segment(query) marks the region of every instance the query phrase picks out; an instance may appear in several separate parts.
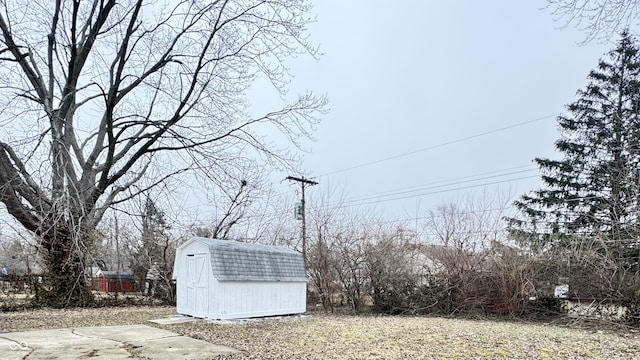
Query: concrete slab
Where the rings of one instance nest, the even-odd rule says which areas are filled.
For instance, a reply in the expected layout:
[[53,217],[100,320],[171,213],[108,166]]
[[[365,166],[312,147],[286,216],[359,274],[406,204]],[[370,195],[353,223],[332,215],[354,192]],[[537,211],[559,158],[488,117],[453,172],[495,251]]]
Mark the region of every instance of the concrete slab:
[[2,358],[9,360],[26,358],[31,359],[147,359],[153,360],[178,359],[209,359],[218,355],[237,353],[237,350],[184,336],[165,330],[143,325],[88,327],[70,329],[62,329],[6,333],[0,333],[0,352]]
[[163,325],[168,325],[184,323],[200,321],[204,319],[190,317],[190,316],[177,315],[172,317],[159,319],[149,320],[150,322]]
[[130,325],[126,326],[111,326],[89,327],[78,328],[72,329],[73,333],[88,338],[99,338],[108,339],[120,342],[145,341],[153,339],[174,337],[179,335],[170,331],[145,325]]

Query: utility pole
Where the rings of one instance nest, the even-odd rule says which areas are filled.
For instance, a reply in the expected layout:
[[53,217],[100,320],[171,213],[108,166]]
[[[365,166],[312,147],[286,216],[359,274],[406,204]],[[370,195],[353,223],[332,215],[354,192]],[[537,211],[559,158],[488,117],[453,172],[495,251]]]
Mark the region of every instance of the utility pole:
[[303,259],[306,266],[306,220],[305,197],[305,189],[306,185],[313,186],[319,183],[308,179],[306,179],[303,177],[299,178],[297,177],[289,176],[285,179],[292,181],[300,182],[302,191],[301,196],[301,204],[302,236],[302,251]]

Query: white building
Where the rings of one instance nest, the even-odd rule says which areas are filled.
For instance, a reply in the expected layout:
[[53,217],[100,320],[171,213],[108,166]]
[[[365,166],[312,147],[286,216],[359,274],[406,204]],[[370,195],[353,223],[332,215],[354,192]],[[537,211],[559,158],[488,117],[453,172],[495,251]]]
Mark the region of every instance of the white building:
[[301,254],[289,248],[196,237],[188,241],[177,249],[172,278],[177,281],[177,312],[181,314],[210,319],[233,319],[305,313],[306,309],[306,291],[307,279],[303,259]]

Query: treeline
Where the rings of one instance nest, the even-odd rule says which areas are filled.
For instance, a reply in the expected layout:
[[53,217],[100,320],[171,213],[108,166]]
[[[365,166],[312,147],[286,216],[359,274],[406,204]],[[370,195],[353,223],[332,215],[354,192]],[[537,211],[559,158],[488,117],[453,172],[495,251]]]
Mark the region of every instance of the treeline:
[[[494,240],[481,244],[472,244],[477,247],[472,251],[469,243],[461,242],[451,245],[423,243],[414,232],[399,227],[394,229],[370,228],[347,234],[332,235],[327,233],[315,238],[308,253],[307,266],[311,276],[309,287],[309,304],[330,311],[347,308],[356,313],[375,311],[391,314],[487,315],[494,314],[515,316],[544,315],[556,316],[566,314],[566,307],[561,302],[577,301],[604,306],[612,304],[625,309],[622,317],[614,319],[638,325],[640,318],[638,312],[638,295],[640,291],[640,277],[638,273],[625,268],[614,254],[600,252],[601,246],[596,239],[592,242],[584,241],[573,248],[536,255]],[[558,294],[558,289],[569,290]]]

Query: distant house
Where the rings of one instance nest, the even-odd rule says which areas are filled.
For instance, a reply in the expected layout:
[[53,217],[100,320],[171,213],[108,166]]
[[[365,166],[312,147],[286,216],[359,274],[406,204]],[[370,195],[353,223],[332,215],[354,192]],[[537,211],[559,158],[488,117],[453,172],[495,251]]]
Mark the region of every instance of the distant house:
[[303,259],[301,254],[289,248],[196,237],[191,239],[177,249],[172,278],[176,280],[177,296],[177,312],[181,314],[210,319],[233,319],[304,313],[306,309],[306,292],[307,278]]

